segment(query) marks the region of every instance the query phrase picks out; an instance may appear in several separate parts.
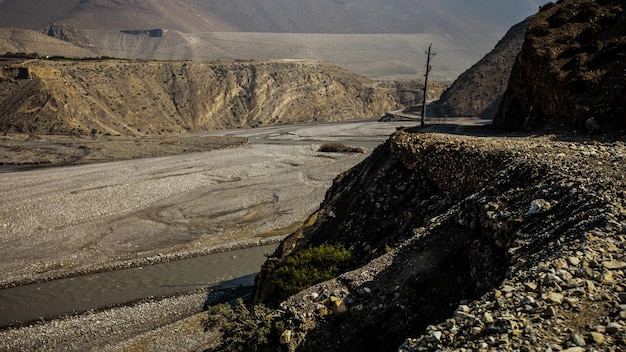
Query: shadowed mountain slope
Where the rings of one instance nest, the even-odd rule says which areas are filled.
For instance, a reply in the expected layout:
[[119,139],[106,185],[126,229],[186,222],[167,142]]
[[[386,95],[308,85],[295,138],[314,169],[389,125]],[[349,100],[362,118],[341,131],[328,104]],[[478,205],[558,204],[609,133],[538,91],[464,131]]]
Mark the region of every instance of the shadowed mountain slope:
[[592,1],[586,0],[569,0],[546,6],[532,20],[521,52],[515,64],[507,91],[494,121],[495,126],[502,129],[517,129],[530,130],[545,127],[559,129],[574,129],[595,132],[626,130],[626,11],[623,1],[615,0]]

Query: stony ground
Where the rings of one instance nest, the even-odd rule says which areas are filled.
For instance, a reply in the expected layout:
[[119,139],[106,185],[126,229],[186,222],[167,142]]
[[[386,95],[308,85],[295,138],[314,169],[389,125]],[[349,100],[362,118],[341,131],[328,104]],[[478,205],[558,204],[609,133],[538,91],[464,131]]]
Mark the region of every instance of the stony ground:
[[[472,350],[571,351],[620,351],[626,349],[626,286],[623,281],[626,267],[626,204],[624,159],[626,155],[626,147],[620,138],[610,140],[548,137],[514,141],[497,141],[505,145],[513,143],[524,158],[531,159],[546,172],[537,186],[543,198],[525,199],[527,207],[520,209],[521,217],[532,223],[523,225],[514,233],[513,240],[505,247],[508,264],[504,280],[477,300],[460,302],[453,315],[443,322],[429,326],[421,337],[407,340],[400,351],[449,350],[468,351]],[[507,202],[485,204],[481,222],[496,229],[506,227],[514,200]],[[506,199],[513,191],[500,197]]]

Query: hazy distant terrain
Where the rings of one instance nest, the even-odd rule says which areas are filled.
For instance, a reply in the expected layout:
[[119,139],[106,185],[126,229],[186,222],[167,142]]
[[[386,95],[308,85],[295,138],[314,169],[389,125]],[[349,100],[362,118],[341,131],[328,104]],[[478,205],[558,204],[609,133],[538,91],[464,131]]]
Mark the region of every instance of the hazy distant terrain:
[[[65,43],[73,43],[94,55],[127,58],[180,60],[313,59],[336,63],[357,73],[376,79],[414,79],[425,72],[425,51],[431,41],[437,54],[433,62],[433,79],[452,80],[490,51],[511,26],[537,11],[539,5],[545,1],[518,0],[464,1],[458,0],[426,1],[391,0],[383,3],[370,0],[326,0],[313,3],[300,0],[287,2],[270,0],[259,3],[248,0],[219,1],[181,0],[116,0],[24,0],[19,1],[0,1],[0,27],[21,29],[0,35],[0,52],[13,51],[35,52],[48,55],[66,51],[70,55],[80,55],[85,53]],[[144,30],[157,28],[164,31],[162,36],[155,37],[145,34],[125,34],[121,30]],[[65,40],[55,48],[48,43],[47,34],[54,25],[63,27],[52,34]],[[38,33],[19,34],[25,29]]]

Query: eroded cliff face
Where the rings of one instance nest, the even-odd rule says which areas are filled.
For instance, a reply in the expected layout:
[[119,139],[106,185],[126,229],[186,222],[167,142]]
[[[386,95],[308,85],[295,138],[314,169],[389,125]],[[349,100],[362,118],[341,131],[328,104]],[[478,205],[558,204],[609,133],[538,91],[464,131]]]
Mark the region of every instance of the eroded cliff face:
[[460,75],[455,81],[441,96],[440,100],[432,106],[444,116],[465,116],[494,118],[507,87],[514,62],[521,49],[525,33],[531,18],[529,18],[512,27],[492,51],[469,69]]
[[[535,345],[561,349],[580,346],[580,337],[599,351],[626,345],[620,302],[625,302],[623,277],[626,264],[624,233],[626,226],[623,167],[626,150],[622,142],[553,141],[548,138],[484,138],[418,133],[407,130],[397,132],[365,161],[337,178],[320,208],[303,228],[287,238],[266,263],[258,279],[254,300],[278,305],[283,332],[267,350],[293,351],[397,351],[399,346],[405,351],[476,349],[533,350]],[[280,294],[272,276],[291,256],[322,244],[339,245],[352,251],[351,261],[335,279],[319,283],[284,300],[275,300]]]
[[177,133],[243,127],[252,127],[280,123],[331,121],[381,116],[388,111],[402,106],[395,84],[374,82],[353,74],[334,65],[308,61],[237,62],[233,63],[101,61],[63,61],[34,60],[10,64],[6,62],[0,73],[0,131],[42,134],[87,134],[91,133],[134,134]]
[[626,129],[626,15],[623,1],[617,0],[592,1],[588,0],[564,0],[554,4],[546,5],[533,19],[527,32],[525,42],[513,69],[508,89],[494,121],[495,126],[502,129],[521,129],[530,130],[541,127],[576,129],[584,131],[602,132]]

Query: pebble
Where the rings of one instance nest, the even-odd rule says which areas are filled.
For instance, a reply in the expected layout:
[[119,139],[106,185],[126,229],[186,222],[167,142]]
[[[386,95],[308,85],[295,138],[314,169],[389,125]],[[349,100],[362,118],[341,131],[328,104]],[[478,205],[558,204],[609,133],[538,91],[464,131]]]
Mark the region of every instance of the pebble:
[[489,324],[494,322],[494,320],[492,316],[489,312],[484,312],[482,316],[482,317],[481,321],[485,324]]
[[606,328],[606,332],[611,334],[615,334],[621,331],[623,327],[621,324],[614,322],[610,322],[612,323],[607,324]]
[[528,211],[528,214],[540,214],[549,211],[552,207],[552,205],[547,201],[543,199],[537,199],[532,201]]
[[563,300],[564,295],[556,292],[550,292],[542,295],[542,299],[554,304],[561,304]]
[[586,346],[586,343],[582,335],[576,333],[571,336],[571,341],[574,345],[579,346]]
[[606,339],[605,338],[604,334],[603,334],[599,332],[591,332],[590,335],[591,340],[595,343],[597,344],[601,344],[605,342]]
[[606,268],[612,270],[617,270],[621,269],[626,268],[626,262],[625,262],[613,260],[612,261],[608,261],[602,262],[602,265]]

